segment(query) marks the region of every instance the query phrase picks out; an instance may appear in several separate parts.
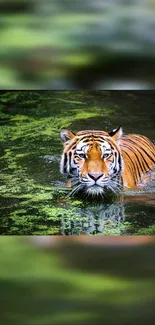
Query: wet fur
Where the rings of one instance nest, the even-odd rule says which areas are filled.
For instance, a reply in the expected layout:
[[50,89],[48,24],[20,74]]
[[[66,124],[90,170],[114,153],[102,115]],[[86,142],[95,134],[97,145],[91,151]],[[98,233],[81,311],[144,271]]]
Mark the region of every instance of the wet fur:
[[[73,188],[70,195],[73,195],[78,193],[83,193],[83,195],[92,197],[97,196],[102,197],[107,189],[117,194],[121,188],[136,189],[141,181],[142,177],[149,171],[155,167],[155,146],[147,137],[136,134],[131,134],[125,135],[122,131],[120,127],[108,133],[104,131],[86,130],[80,131],[75,134],[66,128],[61,131],[61,137],[64,142],[64,149],[61,160],[61,168],[60,166],[61,173],[67,175],[71,181],[71,185]],[[93,181],[89,176],[92,172],[92,175],[97,173],[103,175],[100,179],[96,181],[98,184],[91,185]],[[112,151],[110,158],[104,158],[104,153]],[[81,154],[85,155],[85,159],[77,156]]]

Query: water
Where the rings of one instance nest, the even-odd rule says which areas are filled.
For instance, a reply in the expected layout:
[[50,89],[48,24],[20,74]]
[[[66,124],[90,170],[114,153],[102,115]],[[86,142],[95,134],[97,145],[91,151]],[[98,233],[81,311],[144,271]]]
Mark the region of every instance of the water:
[[69,189],[65,188],[66,179],[59,173],[59,165],[63,145],[59,133],[62,127],[68,127],[74,131],[85,129],[101,129],[109,131],[121,125],[126,133],[132,132],[142,134],[155,141],[154,129],[155,113],[155,91],[68,91],[22,92],[0,92],[0,150],[1,154],[0,163],[1,174],[0,179],[0,234],[23,235],[39,234],[43,235],[58,234],[66,235],[73,234],[118,235],[155,234],[155,184],[153,180],[142,192],[130,191],[110,202],[90,203],[74,198],[68,198]]

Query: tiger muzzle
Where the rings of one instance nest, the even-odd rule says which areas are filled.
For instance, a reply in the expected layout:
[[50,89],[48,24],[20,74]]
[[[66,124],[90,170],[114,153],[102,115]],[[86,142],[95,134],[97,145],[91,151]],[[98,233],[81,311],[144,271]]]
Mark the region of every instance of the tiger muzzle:
[[88,176],[94,180],[96,181],[104,175],[103,173],[88,173]]

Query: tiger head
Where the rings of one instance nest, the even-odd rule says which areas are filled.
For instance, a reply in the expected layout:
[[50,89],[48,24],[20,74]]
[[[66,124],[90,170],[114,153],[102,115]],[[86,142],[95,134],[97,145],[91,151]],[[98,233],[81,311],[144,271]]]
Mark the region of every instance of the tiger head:
[[67,175],[71,182],[74,187],[72,193],[73,194],[79,191],[83,191],[90,195],[103,195],[106,189],[111,190],[114,192],[117,190],[120,184],[120,177],[122,169],[122,164],[123,164],[120,150],[118,142],[120,137],[122,136],[122,128],[120,127],[108,133],[104,131],[92,130],[86,130],[78,132],[75,134],[68,129],[62,129],[60,135],[64,143],[64,150],[62,155],[60,169],[61,173]]

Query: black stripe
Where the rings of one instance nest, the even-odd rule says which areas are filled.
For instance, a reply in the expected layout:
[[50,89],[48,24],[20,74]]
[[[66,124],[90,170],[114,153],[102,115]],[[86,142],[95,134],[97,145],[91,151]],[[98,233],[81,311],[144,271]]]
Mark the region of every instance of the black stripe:
[[[137,145],[149,158],[154,164],[155,162],[155,161],[145,150],[145,149],[136,143],[136,147]],[[126,141],[131,141],[133,140],[129,140],[129,139]],[[130,150],[133,152],[133,149]],[[133,142],[135,145],[134,141]],[[150,167],[149,168],[150,170]]]
[[70,174],[71,166],[71,162],[72,152],[70,150],[69,155],[69,163],[68,161],[69,167],[69,172]]
[[[150,169],[150,165],[149,167],[148,163],[144,157],[144,155],[139,151],[141,156],[143,160],[142,160],[144,168],[145,168],[145,171],[148,169]],[[129,151],[130,149],[132,153],[133,151],[131,149],[131,147],[128,147]],[[144,161],[146,165],[146,168],[144,165]],[[122,146],[127,147],[125,145]],[[138,150],[138,149],[137,148],[137,150]]]
[[[142,161],[140,161],[138,156],[137,155],[135,151],[135,153],[139,164],[142,171],[142,172],[146,171],[146,167],[144,166],[143,159],[144,160],[146,164],[148,169],[150,169],[150,168],[144,157],[140,151],[139,149],[137,149],[140,148],[141,149],[141,147],[140,146],[136,144],[137,146],[137,147],[139,148],[136,148],[135,148],[141,156],[143,160]],[[134,141],[133,141],[129,139],[128,138],[128,142],[133,143],[134,145]],[[133,148],[131,148],[132,153],[133,152]]]
[[120,167],[122,171],[122,161],[121,156],[119,151],[118,156],[118,162],[120,166]]
[[100,134],[96,135],[98,134],[94,135],[96,134],[87,134],[83,136],[78,139],[80,141],[84,141],[82,140],[86,141],[89,140],[87,141],[91,141],[95,139],[97,142],[97,139],[104,142],[105,141],[107,140],[105,139],[104,138],[104,134],[103,136]]
[[64,161],[63,172],[66,173],[67,173],[67,153],[65,153],[64,156]]
[[89,142],[91,140],[92,142],[92,135],[88,136],[90,135],[83,135],[85,136],[81,137],[78,139],[76,139],[80,141],[78,142],[85,140],[83,139],[87,140],[88,138]]
[[70,173],[73,177],[74,175],[74,171],[76,170],[77,172],[77,168],[72,168],[71,166],[70,171]]
[[136,180],[135,175],[133,172],[133,171],[134,170],[136,170],[135,167],[135,165],[134,165],[132,160],[128,153],[125,151],[124,152],[128,157],[132,165],[133,166],[133,170],[132,170],[131,171],[131,167],[128,163],[127,166],[129,167],[131,175],[132,173],[133,175],[133,176],[135,184],[136,184]]
[[83,150],[83,146],[84,147],[87,145],[83,145],[81,148],[81,152]]
[[138,135],[134,135],[134,138],[140,142],[142,142],[142,146],[144,142],[145,144],[145,145],[149,147],[149,149],[154,156],[154,151],[153,152],[152,149],[154,150],[153,146],[153,143],[148,139],[144,136],[139,137]]
[[[137,172],[140,179],[141,177],[141,175],[139,169],[138,162],[139,164],[139,157],[138,157],[136,152],[134,151],[132,151],[132,149],[128,144],[128,146],[126,145],[123,146],[127,148],[130,150],[131,150],[132,153],[134,154],[137,160],[137,162],[134,162],[138,165],[135,165],[136,168],[135,169]],[[131,158],[130,159],[131,161]]]
[[116,174],[118,172],[116,168],[117,158],[117,153],[115,151],[115,153],[114,156],[115,154],[114,161],[115,159],[114,163],[115,161],[115,166],[113,170],[114,174]]
[[[85,140],[83,140],[84,143],[92,142],[90,141],[90,139],[85,139]],[[81,140],[82,141],[82,140]]]
[[121,184],[121,186],[125,185],[123,183],[123,178],[121,174],[120,178]]

